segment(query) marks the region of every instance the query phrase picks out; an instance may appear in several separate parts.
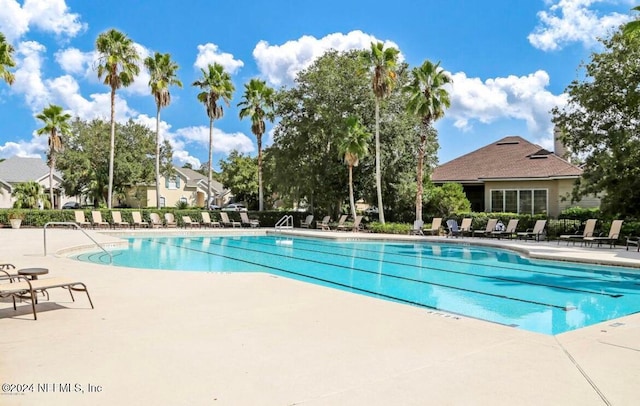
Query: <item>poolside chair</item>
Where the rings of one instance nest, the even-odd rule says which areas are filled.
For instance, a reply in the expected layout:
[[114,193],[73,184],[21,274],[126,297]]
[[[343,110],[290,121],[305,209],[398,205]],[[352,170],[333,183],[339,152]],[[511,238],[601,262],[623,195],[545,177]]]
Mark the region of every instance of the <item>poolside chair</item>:
[[422,220],[415,220],[413,224],[413,226],[411,230],[409,230],[409,234],[412,235],[424,235],[423,230],[422,232],[423,227],[423,223],[424,224]]
[[240,214],[242,226],[255,228],[260,226],[259,221],[260,220],[254,219],[249,219],[248,214],[245,212],[240,212]]
[[77,224],[81,227],[87,227],[91,226],[91,223],[86,220],[85,216],[83,211],[74,211],[75,219],[76,224]]
[[626,242],[626,249],[628,252],[630,244],[631,245],[635,245],[637,248],[637,252],[640,252],[640,237],[636,237],[628,236]]
[[472,232],[472,218],[463,218],[463,219],[459,227],[459,231],[460,235],[464,236],[465,234],[470,235]]
[[304,221],[301,221],[300,227],[303,228],[310,228],[314,218],[314,215],[307,215]]
[[348,215],[341,215],[335,229],[337,231],[343,230],[345,222],[348,217]]
[[597,243],[599,247],[604,243],[608,243],[612,249],[619,237],[623,220],[614,220],[611,225],[610,230],[608,236],[598,236],[586,237],[584,238],[585,244],[589,244],[593,247],[593,243]]
[[519,220],[517,219],[510,219],[506,227],[503,231],[492,231],[490,235],[490,236],[495,237],[499,239],[504,237],[507,238],[511,238],[515,236],[516,234],[517,224],[518,226]]
[[114,228],[117,227],[122,227],[127,228],[130,226],[129,222],[123,221],[122,220],[120,211],[113,211],[111,212],[112,220],[112,225]]
[[517,238],[526,240],[530,239],[534,239],[539,242],[541,238],[545,236],[545,228],[547,220],[546,219],[542,220],[537,220],[533,228],[528,230],[524,232],[517,232]]
[[432,222],[431,227],[430,229],[425,229],[424,228],[423,233],[428,233],[431,235],[438,235],[440,231],[440,228],[442,224],[442,218],[433,218]]
[[360,216],[356,216],[356,217],[353,224],[352,225],[352,229],[351,227],[352,232],[356,232],[364,230],[361,224],[363,217],[361,214]]
[[202,225],[206,227],[221,227],[221,226],[220,222],[211,220],[209,212],[205,211],[201,212],[202,221]]
[[175,219],[175,217],[173,213],[166,213],[164,214],[165,222],[165,227],[172,228],[173,228],[177,227],[177,223]]
[[567,246],[571,241],[575,245],[576,242],[579,241],[584,245],[584,237],[593,237],[594,232],[597,221],[597,219],[588,219],[585,224],[585,227],[582,234],[577,234],[561,235],[558,240],[558,245],[561,240],[567,240]]
[[110,224],[102,219],[101,212],[99,211],[92,211],[92,224],[93,228],[99,227],[98,228],[104,227],[109,228]]
[[461,233],[460,229],[456,220],[454,219],[450,219],[446,221],[447,229],[447,237],[459,237]]
[[159,214],[157,213],[150,213],[149,216],[151,223],[150,222],[150,227],[155,228],[159,228],[163,226],[163,224]]
[[479,236],[483,237],[489,235],[494,231],[498,220],[496,219],[488,219],[486,227],[484,230],[474,230],[472,233],[473,236]]
[[[36,305],[37,304],[36,295],[41,292],[56,288],[64,288],[68,290],[74,302],[73,291],[85,291],[92,308],[94,307],[87,288],[84,283],[70,280],[63,278],[52,278],[33,280],[27,277],[20,275],[8,276],[0,276],[0,294],[0,298],[11,298],[13,302],[13,307],[16,311],[16,298],[30,301],[32,309],[34,320],[37,320]],[[9,281],[9,283],[1,283],[3,281]]]
[[220,214],[223,226],[228,227],[226,226],[230,226],[234,228],[237,227],[241,227],[242,225],[241,223],[234,220],[230,220],[227,212],[220,212]]
[[316,224],[316,228],[319,229],[326,230],[330,230],[329,224],[330,220],[330,216],[324,216],[322,222],[317,222]]
[[138,211],[133,211],[132,213],[131,211],[132,219],[132,225],[135,230],[135,226],[142,227],[149,227],[149,223],[143,220],[142,221],[142,216],[140,212]]
[[191,228],[196,227],[200,227],[200,223],[199,222],[195,222],[189,217],[191,216],[182,216],[182,220],[184,228],[190,227]]

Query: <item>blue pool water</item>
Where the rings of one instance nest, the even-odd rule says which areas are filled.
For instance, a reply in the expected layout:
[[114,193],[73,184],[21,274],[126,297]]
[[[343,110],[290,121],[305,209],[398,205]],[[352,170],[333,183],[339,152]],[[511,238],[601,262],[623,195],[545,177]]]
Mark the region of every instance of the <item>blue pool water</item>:
[[[114,251],[113,264],[119,266],[171,270],[245,272],[260,271],[367,295],[432,309],[437,309],[545,334],[557,334],[635,313],[640,311],[640,273],[632,269],[526,259],[510,251],[454,244],[348,241],[268,236],[131,238],[128,249]],[[105,253],[89,253],[76,256],[79,260],[101,263],[109,263]]]

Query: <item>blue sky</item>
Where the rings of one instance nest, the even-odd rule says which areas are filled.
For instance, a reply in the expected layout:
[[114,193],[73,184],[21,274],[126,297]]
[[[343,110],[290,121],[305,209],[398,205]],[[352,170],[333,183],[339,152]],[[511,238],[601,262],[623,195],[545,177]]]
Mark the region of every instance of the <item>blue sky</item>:
[[[172,104],[161,111],[161,132],[174,146],[174,161],[178,165],[188,162],[196,166],[207,160],[208,120],[191,83],[200,76],[200,68],[216,61],[231,73],[237,91],[223,118],[214,122],[214,166],[233,149],[253,155],[257,152],[249,121],[239,121],[236,104],[241,100],[244,83],[257,76],[273,86],[290,85],[296,73],[328,49],[368,48],[372,40],[399,48],[403,59],[415,67],[427,59],[437,62],[453,77],[452,106],[437,124],[441,148],[438,155],[442,163],[508,135],[519,135],[546,148],[553,148],[549,109],[566,103],[565,90],[570,81],[580,77],[579,64],[600,48],[595,38],[606,36],[631,17],[636,0],[455,0],[335,1],[312,2],[287,0],[237,2],[213,0],[168,1],[162,0],[113,0],[109,2],[78,0],[0,0],[0,29],[16,49],[16,80],[12,88],[0,81],[0,159],[12,156],[45,156],[46,138],[34,134],[40,123],[33,117],[50,103],[59,104],[71,114],[84,119],[109,118],[109,88],[96,79],[94,43],[99,34],[111,28],[123,31],[138,45],[143,58],[154,52],[169,52],[180,67],[178,73],[185,87],[172,89]],[[118,91],[116,118],[122,121],[132,119],[155,130],[155,103],[148,89],[148,76],[143,69],[133,86]]]

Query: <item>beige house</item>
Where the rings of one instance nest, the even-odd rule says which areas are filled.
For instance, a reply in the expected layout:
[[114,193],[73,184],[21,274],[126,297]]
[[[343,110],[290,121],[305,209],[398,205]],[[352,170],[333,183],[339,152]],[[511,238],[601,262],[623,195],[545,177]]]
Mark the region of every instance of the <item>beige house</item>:
[[582,174],[582,169],[557,155],[518,136],[509,136],[441,165],[434,170],[431,180],[436,184],[461,183],[474,212],[510,212],[524,214],[545,214],[551,217],[557,217],[562,210],[568,207],[578,205],[585,208],[599,207],[601,201],[597,198],[584,198],[579,202],[571,202],[570,196],[574,183]]
[[[174,167],[174,174],[170,176],[161,175],[160,182],[160,199],[161,207],[174,207],[177,203],[182,201],[193,207],[206,207],[207,193],[207,176],[188,168],[182,168]],[[156,207],[156,189],[155,184],[151,185],[140,185],[128,190],[126,204],[132,207]],[[227,203],[231,196],[228,190],[224,188],[221,183],[212,179],[211,183],[213,202],[221,206]]]

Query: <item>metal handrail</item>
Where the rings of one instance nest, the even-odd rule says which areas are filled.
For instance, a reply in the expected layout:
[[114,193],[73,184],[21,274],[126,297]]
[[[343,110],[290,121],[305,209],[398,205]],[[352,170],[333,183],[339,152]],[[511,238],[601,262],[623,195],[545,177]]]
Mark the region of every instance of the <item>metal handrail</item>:
[[46,233],[48,225],[62,225],[73,226],[77,229],[81,231],[96,245],[109,256],[109,264],[112,264],[113,258],[112,254],[108,251],[99,243],[77,224],[73,222],[49,222],[44,225],[44,255],[47,256],[47,242]]
[[291,215],[284,215],[275,225],[275,229],[278,230],[285,228],[293,228],[293,216]]

